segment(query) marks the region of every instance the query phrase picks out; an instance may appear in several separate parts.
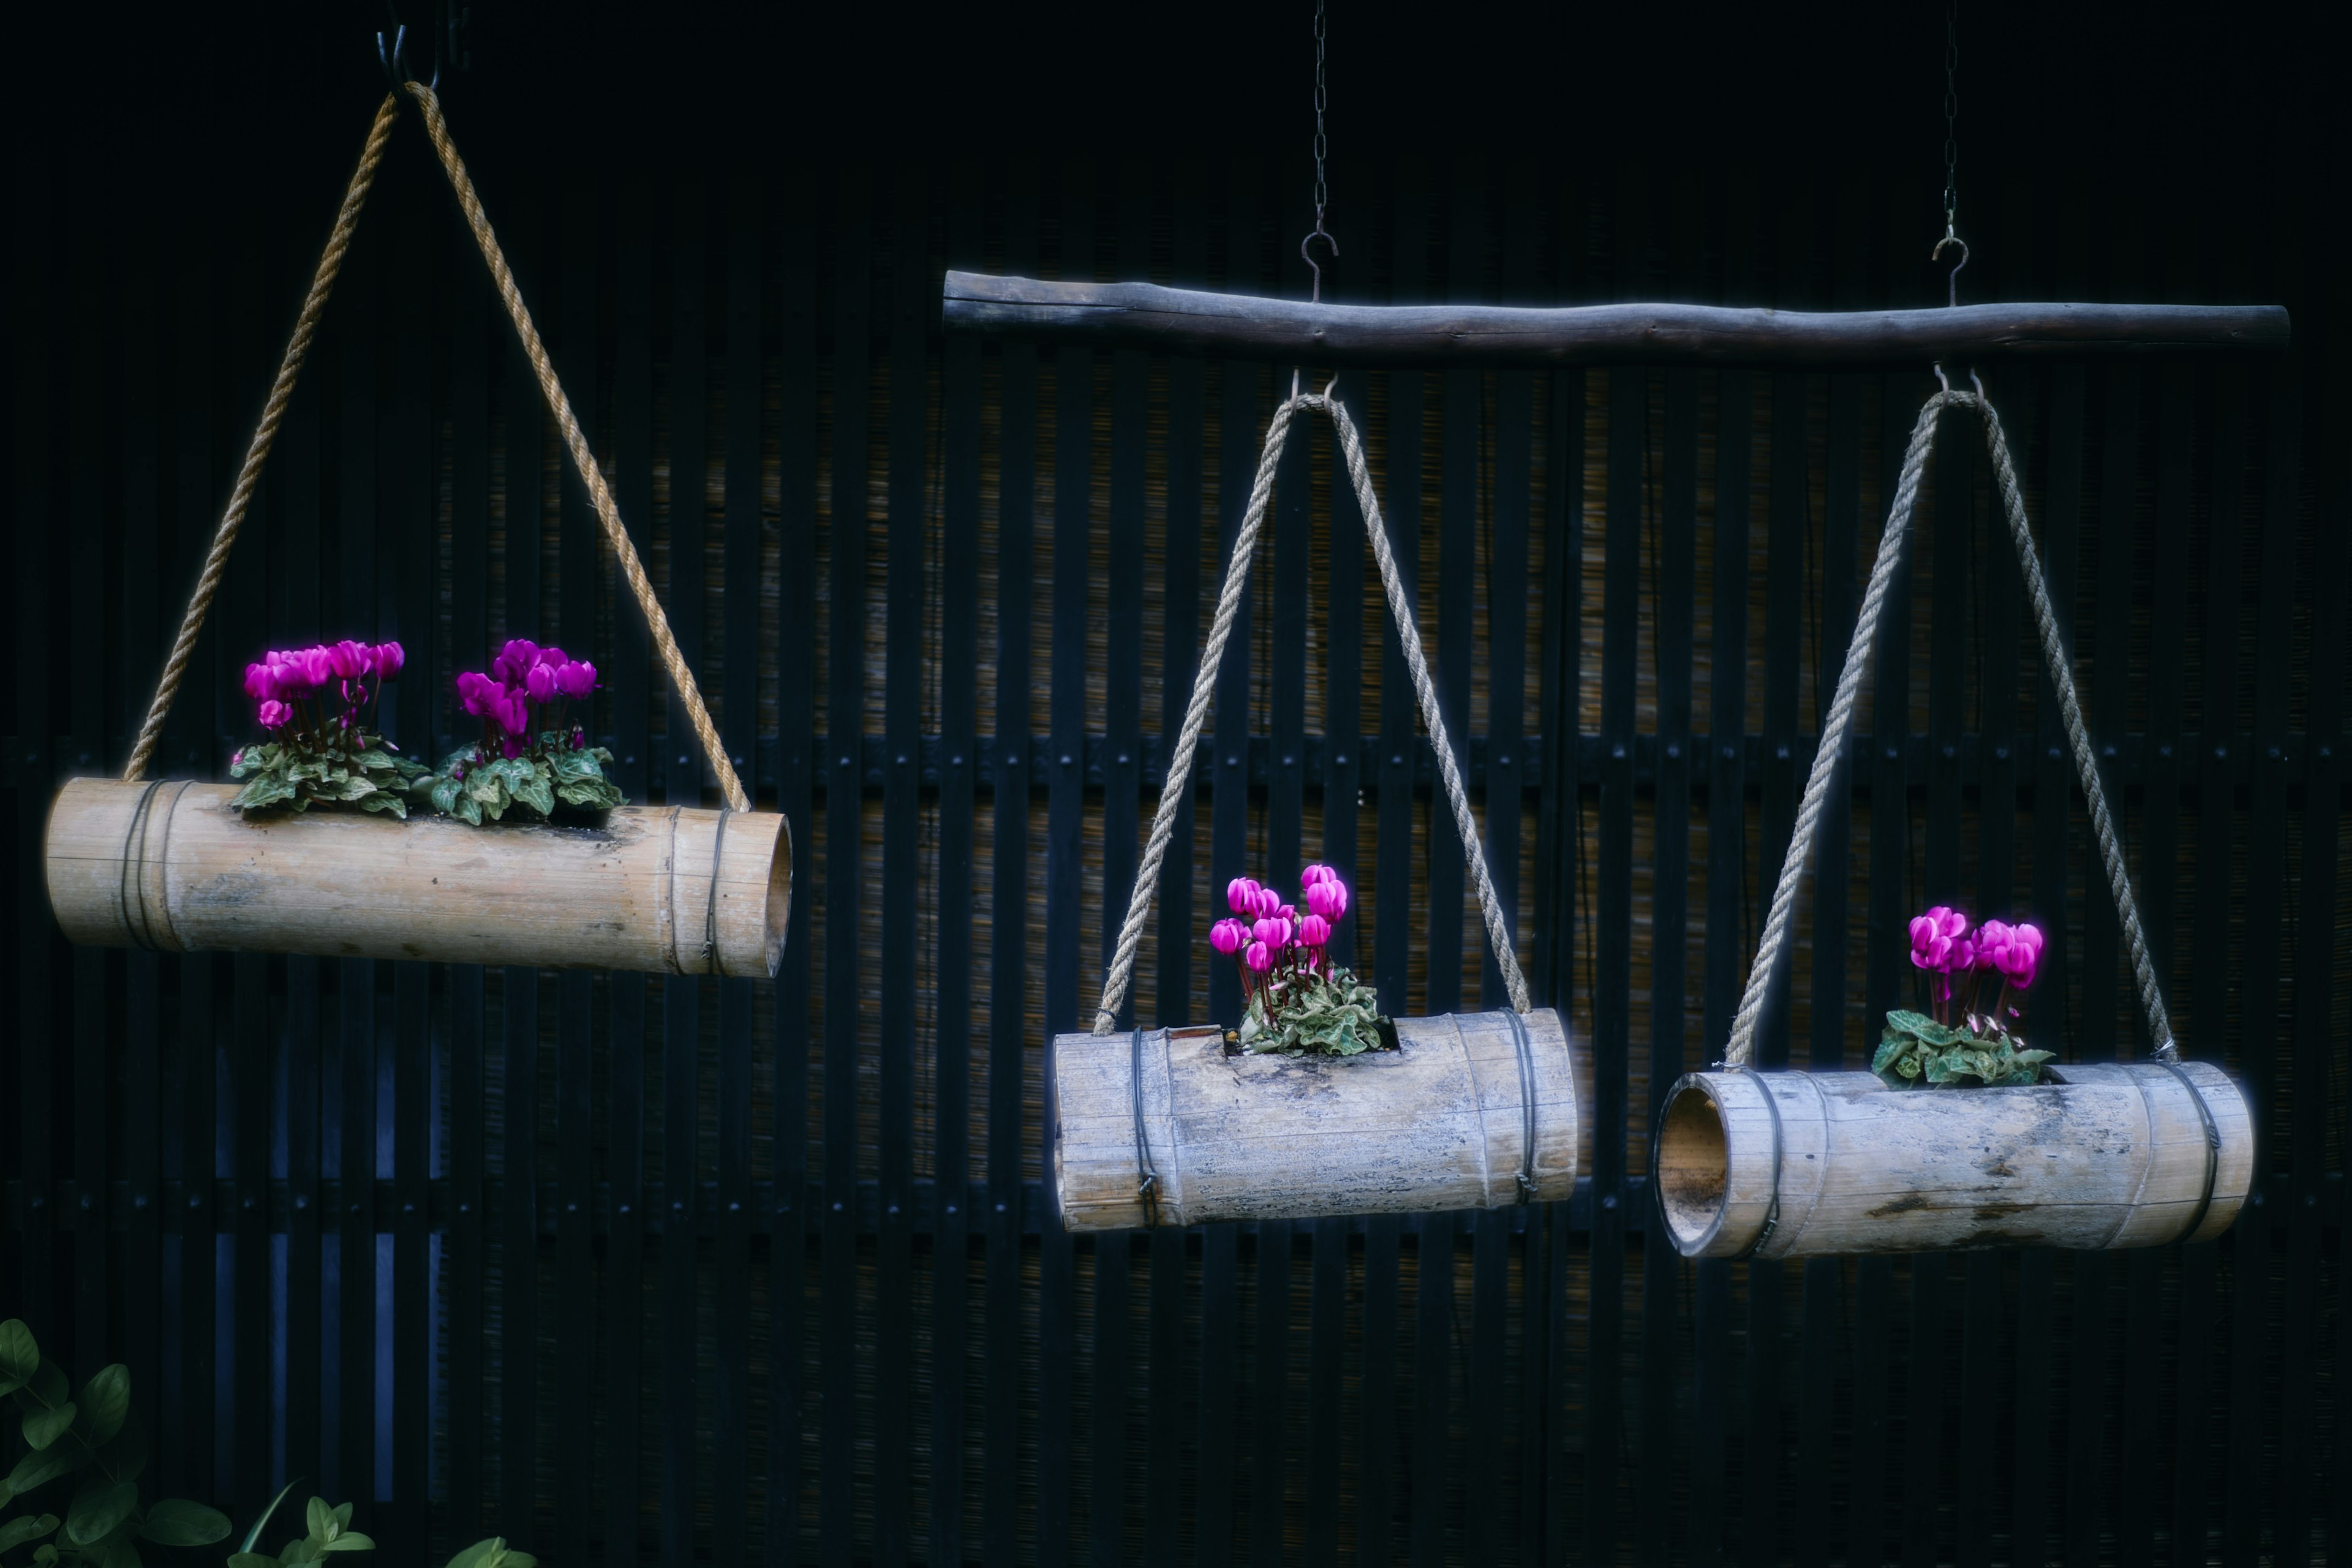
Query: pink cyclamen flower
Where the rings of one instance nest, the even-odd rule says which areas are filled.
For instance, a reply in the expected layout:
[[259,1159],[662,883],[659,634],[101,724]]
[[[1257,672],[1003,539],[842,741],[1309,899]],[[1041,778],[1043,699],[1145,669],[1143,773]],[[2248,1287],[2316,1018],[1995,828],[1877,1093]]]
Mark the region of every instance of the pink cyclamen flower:
[[463,709],[467,714],[478,717],[488,717],[502,690],[499,684],[479,672],[464,672],[457,678],[456,686]]
[[553,668],[561,668],[572,662],[564,651],[560,647],[550,646],[540,649],[537,658],[537,664]]
[[588,661],[572,661],[554,669],[553,676],[556,689],[565,698],[579,699],[587,697],[595,686],[596,668]]
[[1338,912],[1345,907],[1345,887],[1334,879],[1309,884],[1305,890],[1305,901],[1311,913],[1328,921],[1338,919]]
[[585,748],[584,728],[576,724],[572,731],[571,746],[575,752]]
[[2015,927],[2006,928],[2007,941],[1990,953],[1990,964],[2000,972],[2009,985],[2021,991],[2030,988],[2035,979],[2044,942],[2042,931],[2031,923],[2022,923]]
[[1296,909],[1288,903],[1283,903],[1276,911],[1277,917],[1295,926],[1298,919]]
[[1252,971],[1263,973],[1271,967],[1272,954],[1267,944],[1262,942],[1252,942],[1246,951],[1244,961]]
[[1278,915],[1269,915],[1257,920],[1252,929],[1252,934],[1255,942],[1278,951],[1289,943],[1292,932],[1289,923]]
[[519,685],[528,670],[536,665],[540,650],[537,644],[527,639],[516,638],[507,642],[492,663],[490,673],[503,682],[511,685]]
[[244,689],[248,697],[257,701],[272,700],[278,695],[278,684],[270,665],[265,661],[247,665],[245,672]]
[[1948,972],[1955,967],[1955,945],[1968,928],[1967,916],[1948,907],[1937,905],[1909,922],[1913,964],[1927,971]]
[[1255,880],[1244,877],[1233,879],[1228,885],[1227,895],[1229,909],[1234,914],[1255,917],[1256,910],[1255,902],[1259,886]]
[[359,679],[373,671],[373,647],[344,638],[327,649],[331,670],[335,677],[347,681]]
[[502,729],[516,736],[527,735],[529,728],[529,711],[524,698],[509,691],[494,700],[491,715]]
[[1319,915],[1309,913],[1300,923],[1300,940],[1310,948],[1321,948],[1328,942],[1330,936],[1330,927],[1328,921]]
[[1283,901],[1278,892],[1275,889],[1260,887],[1257,893],[1255,912],[1260,919],[1276,915],[1282,908]]
[[380,679],[388,680],[397,678],[404,664],[404,652],[401,644],[395,641],[388,641],[373,647],[374,670]]
[[1223,955],[1230,956],[1239,951],[1246,937],[1246,930],[1238,920],[1227,919],[1216,921],[1211,929],[1209,939],[1213,950]]
[[305,685],[315,689],[326,686],[335,675],[332,650],[323,645],[305,649],[290,657],[303,670]]
[[523,689],[531,700],[544,703],[551,700],[556,694],[556,670],[543,664],[532,666],[524,675]]
[[257,718],[261,727],[269,730],[278,729],[290,722],[293,716],[291,708],[286,703],[276,700],[264,700],[258,704]]

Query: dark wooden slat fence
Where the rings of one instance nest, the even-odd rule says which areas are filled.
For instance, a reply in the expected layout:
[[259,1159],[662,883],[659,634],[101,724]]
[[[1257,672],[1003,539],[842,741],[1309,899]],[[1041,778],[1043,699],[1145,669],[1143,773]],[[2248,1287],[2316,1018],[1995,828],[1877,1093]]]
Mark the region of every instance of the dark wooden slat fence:
[[[79,1374],[129,1364],[172,1490],[218,1499],[243,1521],[292,1477],[355,1500],[390,1549],[422,1557],[499,1530],[555,1563],[2235,1563],[2342,1553],[2351,1277],[2343,1265],[2352,843],[2343,832],[2348,490],[2336,468],[2344,312],[2311,290],[2304,216],[2174,235],[2147,261],[2119,232],[2122,202],[2048,170],[1979,216],[1985,288],[2033,296],[2280,303],[2294,313],[2292,353],[2257,361],[2005,362],[1990,389],[2008,421],[2185,1045],[2242,1076],[2262,1130],[2256,1198],[2230,1236],[2189,1250],[1690,1265],[1656,1242],[1647,1129],[1664,1090],[1721,1049],[1919,398],[1926,369],[1351,367],[1338,382],[1370,448],[1539,1001],[1559,1005],[1588,1058],[1591,1163],[1567,1203],[1475,1215],[1333,1217],[1074,1241],[1050,1217],[1040,1047],[1091,1016],[1286,363],[943,332],[947,268],[1299,295],[1302,165],[1265,154],[1107,152],[1008,163],[951,149],[862,160],[588,164],[537,179],[494,131],[467,153],[731,752],[763,805],[791,816],[797,861],[791,935],[774,982],[68,950],[57,939],[39,878],[50,793],[60,779],[120,764],[306,273],[324,198],[220,210],[193,193],[104,218],[87,210],[104,137],[17,154],[8,307],[12,664],[0,697],[16,957],[1,1056],[0,1294]],[[419,146],[388,165],[170,731],[163,771],[215,777],[250,733],[236,672],[264,646],[397,636],[411,649],[388,721],[401,744],[437,753],[465,731],[448,684],[529,635],[597,660],[594,727],[639,798],[701,801],[709,787],[478,259]],[[1902,920],[1928,902],[2032,912],[2058,933],[2029,1028],[2085,1058],[2147,1045],[1973,419],[1955,417],[1877,649],[1865,730],[1825,823],[1801,949],[1762,1046],[1770,1065],[1864,1062],[1869,1017],[1910,994]],[[1397,1011],[1496,1005],[1503,998],[1360,521],[1327,426],[1296,429],[1123,1023],[1211,1021],[1237,1010],[1199,935],[1243,872],[1325,858],[1360,883],[1339,942]],[[1781,170],[1769,210],[1729,166],[1571,180],[1531,153],[1409,157],[1381,164],[1349,216],[1347,267],[1327,280],[1342,301],[1465,304],[1674,298],[1833,310],[1915,305],[1919,193]]]

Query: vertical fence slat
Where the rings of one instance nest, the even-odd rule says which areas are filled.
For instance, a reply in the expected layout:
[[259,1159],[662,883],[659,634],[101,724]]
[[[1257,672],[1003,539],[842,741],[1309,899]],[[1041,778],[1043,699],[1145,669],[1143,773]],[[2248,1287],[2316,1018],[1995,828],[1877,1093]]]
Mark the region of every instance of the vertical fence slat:
[[877,1356],[876,1517],[877,1562],[903,1563],[909,1549],[909,1512],[915,1499],[903,1482],[913,1445],[910,1417],[914,1269],[913,1217],[918,895],[921,882],[919,796],[924,691],[922,667],[928,426],[924,318],[929,279],[921,174],[911,166],[902,169],[893,193],[886,587],[885,710],[878,1226],[876,1254],[877,1331],[880,1346],[909,1348]]
[[[662,981],[663,1041],[662,1173],[664,1187],[659,1248],[660,1321],[661,1542],[666,1560],[685,1561],[694,1550],[698,1487],[697,1406],[699,1280],[696,1229],[698,1207],[701,978],[671,974]],[[666,605],[681,657],[700,681],[705,644],[704,582],[709,449],[707,290],[709,279],[709,189],[701,176],[688,174],[673,187],[670,336],[669,591]],[[665,749],[660,759],[667,800],[673,805],[700,805],[709,769],[677,689],[669,691]],[[857,949],[854,940],[845,948],[852,964]]]
[[[2288,667],[2294,592],[2298,573],[2292,480],[2298,433],[2293,417],[2292,371],[2265,375],[2263,489],[2255,500],[2261,536],[2256,568],[2252,699],[2241,1005],[2242,1059],[2257,1135],[2258,1178],[2288,1168],[2275,1121],[2284,956],[2282,923],[2286,867],[2291,689],[2277,674]],[[2251,1568],[2262,1550],[2273,1477],[2259,1458],[2273,1414],[2264,1363],[2273,1313],[2271,1254],[2278,1240],[2275,1219],[2264,1214],[2258,1187],[2252,1210],[2230,1236],[2233,1269],[2233,1334],[2228,1512],[2224,1560],[2233,1568]]]
[[[970,1115],[971,1055],[976,711],[982,491],[982,368],[979,341],[970,334],[955,334],[944,344],[938,656],[941,753],[936,883],[938,1000],[935,1138],[932,1164],[939,1204],[933,1248],[933,1383],[930,1437],[929,1561],[965,1562],[965,1394],[971,1343],[968,1331]],[[970,266],[981,257],[981,184],[977,163],[960,159],[949,177],[948,266]]]
[[[991,1038],[989,1075],[986,1453],[985,1555],[996,1568],[1014,1563],[1021,1534],[1018,1448],[1023,1381],[1022,1180],[1026,1126],[1024,1072],[1028,1030],[1025,1010],[1029,943],[1008,939],[1029,929],[1031,738],[1035,506],[1036,349],[1015,340],[1003,345],[1001,360],[995,730],[997,750],[992,767]],[[1008,267],[1034,268],[1039,210],[1034,163],[1018,161],[1010,172],[1004,219]]]
[[[1667,1092],[1685,1070],[1691,759],[1700,447],[1699,372],[1681,368],[1664,378],[1658,517],[1655,657],[1658,718],[1649,1030],[1647,1126],[1654,1129]],[[1677,1433],[1674,1380],[1661,1373],[1681,1352],[1678,1300],[1686,1268],[1650,1220],[1643,1241],[1643,1335],[1645,1370],[1640,1426],[1643,1446],[1637,1481],[1638,1540],[1645,1561],[1666,1562],[1676,1546],[1675,1483],[1685,1464]],[[1654,1155],[1649,1174],[1657,1179]]]
[[[1181,729],[1199,659],[1206,365],[1198,356],[1181,355],[1168,363],[1166,399],[1162,686],[1160,731],[1164,748]],[[1155,1568],[1175,1568],[1182,1545],[1188,1233],[1161,1226],[1151,1234],[1150,1431],[1144,1516],[1146,1560]],[[1193,881],[1197,787],[1175,820],[1157,895],[1161,927],[1156,1016],[1163,1026],[1195,1018]],[[1173,177],[1171,258],[1176,282],[1200,281],[1206,272],[1203,170],[1196,161],[1180,163]],[[1207,914],[1221,909],[1213,872]]]
[[[616,1568],[640,1561],[646,1299],[645,1090],[647,976],[614,973],[607,983],[609,1045],[607,1177],[610,1190],[600,1356],[614,1388],[628,1393],[604,1402],[604,1440],[598,1475],[606,1563]],[[613,406],[614,480],[624,523],[641,556],[650,555],[654,531],[653,201],[649,171],[640,164],[621,171],[615,192]],[[663,775],[652,763],[650,634],[641,616],[618,604],[613,620],[609,709],[616,744],[614,778],[632,801],[646,801],[650,781]]]
[[[1704,1007],[1704,1048],[1717,1053],[1727,1037],[1746,964],[1745,784],[1750,460],[1753,385],[1749,372],[1727,370],[1718,375],[1708,681],[1707,930]],[[1695,1266],[1696,1296],[1692,1485],[1692,1554],[1699,1563],[1716,1562],[1727,1542],[1723,1506],[1731,1418],[1729,1264],[1702,1260]]]
[[[2198,780],[2198,828],[2195,866],[2194,952],[2219,956],[2242,945],[2232,941],[2231,868],[2237,864],[2234,765],[2245,763],[2237,719],[2245,674],[2239,647],[2242,584],[2246,368],[2224,365],[2204,384],[2213,430],[2208,480],[2209,507],[2203,580],[2203,644],[2198,755],[2186,761]],[[2235,1352],[2217,1357],[2221,1333],[2224,1243],[2218,1240],[2183,1249],[2184,1290],[2196,1289],[2194,1310],[2185,1306],[2182,1332],[2197,1330],[2203,1383],[2195,1400],[2183,1398],[2176,1408],[2174,1537],[2201,1563],[2217,1544],[2226,1552],[2230,1508],[2226,1491],[2205,1478],[2231,1477],[2232,1461],[2214,1440],[2233,1405],[2227,1379]],[[2193,1036],[2211,1060],[2229,1036],[2226,970],[2189,968],[2197,986],[2190,1013]],[[2262,1229],[2260,1210],[2241,1216],[2251,1221],[2232,1237]],[[2242,986],[2254,990],[2254,976],[2240,965]],[[2252,1078],[2242,1058],[2238,1069],[2250,1087]]]
[[[1142,793],[1142,623],[1145,599],[1146,446],[1149,412],[1146,355],[1125,349],[1113,355],[1107,595],[1108,605],[1102,760],[1104,867],[1097,961],[1107,968],[1136,878]],[[1129,1340],[1130,1240],[1123,1235],[1097,1237],[1095,1251],[1095,1384],[1091,1464],[1095,1505],[1089,1510],[1090,1561],[1108,1565],[1126,1561],[1127,1418],[1134,1368]],[[1131,160],[1122,164],[1117,179],[1116,276],[1148,276],[1150,245],[1150,183],[1146,169]],[[1189,953],[1188,933],[1162,923],[1161,940]],[[1133,987],[1118,1016],[1121,1027],[1134,1027],[1138,1012]]]
[[[486,1303],[489,1293],[484,1212],[488,1195],[484,969],[480,965],[460,964],[446,969],[449,1031],[444,1165],[450,1192],[443,1246],[441,1334],[447,1382],[444,1533],[461,1544],[481,1538],[486,1529],[488,1387]],[[448,432],[450,554],[449,671],[479,668],[488,656],[492,437],[488,281],[469,233],[454,222],[441,226],[442,317],[448,342],[444,405]],[[289,1299],[291,1311],[301,1312],[306,1274],[293,1267],[294,1245],[289,1242]],[[315,992],[317,960],[289,959],[289,998],[299,977]],[[289,1117],[315,1117],[318,1112],[315,1063],[307,1098],[298,1109],[289,1098]],[[297,1474],[307,1462],[289,1421],[289,1471]],[[445,692],[434,704],[455,728],[467,722]],[[430,749],[436,763],[458,738],[454,728],[439,732]],[[289,1331],[289,1382],[297,1365]]]
[[824,1165],[822,1256],[823,1472],[819,1525],[827,1564],[847,1563],[857,1552],[856,1510],[857,1282],[858,1061],[862,1015],[859,911],[863,877],[860,743],[864,726],[866,566],[868,453],[868,170],[852,163],[836,172],[831,448],[827,539],[831,547],[826,737],[825,949],[824,1126]]
[[498,1414],[500,1479],[499,1531],[520,1531],[537,1527],[538,1335],[539,1331],[537,1158],[539,994],[537,971],[509,966],[500,973],[503,1026],[502,1100],[499,1142],[502,1146],[502,1202],[498,1327],[499,1397]]
[[[1044,967],[1044,1022],[1046,1037],[1091,1025],[1080,1013],[1081,931],[1090,914],[1083,893],[1089,603],[1092,594],[1093,355],[1084,347],[1066,346],[1055,356],[1049,723],[1050,738]],[[1072,1549],[1074,1357],[1042,1351],[1072,1343],[1076,1329],[1076,1263],[1074,1239],[1057,1225],[1039,1226],[1038,1494],[1036,1536],[1041,1564],[1060,1565]],[[1061,174],[1062,270],[1065,277],[1091,278],[1096,268],[1095,164],[1080,154],[1065,160]],[[1041,1163],[1051,1161],[1041,1141]]]

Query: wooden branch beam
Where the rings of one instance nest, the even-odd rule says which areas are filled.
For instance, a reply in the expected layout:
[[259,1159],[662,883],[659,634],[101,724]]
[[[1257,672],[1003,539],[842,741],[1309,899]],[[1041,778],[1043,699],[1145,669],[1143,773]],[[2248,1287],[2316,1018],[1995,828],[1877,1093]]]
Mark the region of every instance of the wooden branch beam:
[[1945,361],[1953,370],[1994,358],[2105,353],[2284,350],[2291,341],[2288,312],[2278,306],[2011,303],[1940,309],[1830,313],[1651,303],[1558,308],[1323,305],[1131,283],[1060,282],[949,270],[942,289],[947,327],[1002,334],[1038,334],[1158,350],[1257,357],[1311,364],[1580,364],[1622,363],[1768,363],[1847,367]]

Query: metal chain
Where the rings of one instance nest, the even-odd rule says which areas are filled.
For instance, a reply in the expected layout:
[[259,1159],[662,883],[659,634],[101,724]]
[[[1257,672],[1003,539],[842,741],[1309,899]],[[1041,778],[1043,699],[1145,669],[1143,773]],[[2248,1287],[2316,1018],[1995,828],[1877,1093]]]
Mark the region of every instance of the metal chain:
[[1321,228],[1324,211],[1328,202],[1328,188],[1325,171],[1328,142],[1325,128],[1325,115],[1328,105],[1326,0],[1317,0],[1314,23],[1316,55],[1314,101],[1316,126],[1312,150],[1316,167],[1313,201],[1318,228]]
[[1945,57],[1947,82],[1944,104],[1947,130],[1944,150],[1948,176],[1944,193],[1944,215],[1947,222],[1946,241],[1956,241],[1957,192],[1957,68],[1958,58],[1957,37],[1957,0],[1947,0],[1947,47]]

